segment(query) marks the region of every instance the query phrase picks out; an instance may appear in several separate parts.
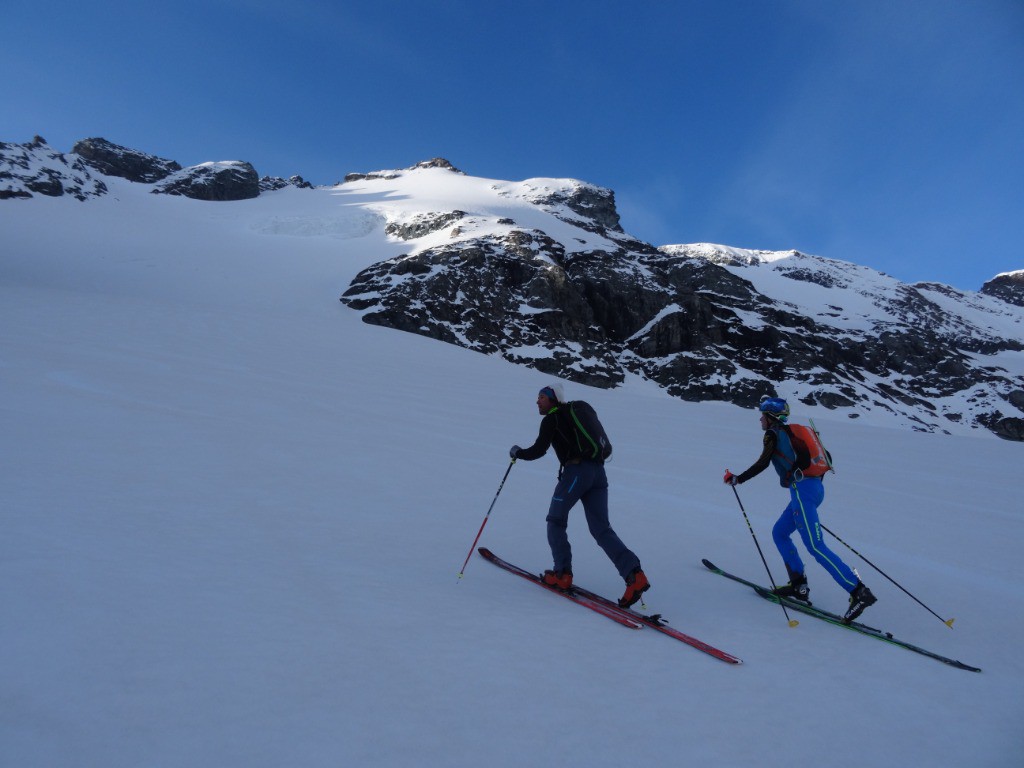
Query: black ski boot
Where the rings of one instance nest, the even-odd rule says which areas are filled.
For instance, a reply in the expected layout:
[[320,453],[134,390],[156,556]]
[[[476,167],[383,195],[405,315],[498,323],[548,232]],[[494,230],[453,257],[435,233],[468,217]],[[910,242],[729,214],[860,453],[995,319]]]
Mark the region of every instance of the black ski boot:
[[861,615],[865,609],[877,602],[877,598],[872,593],[861,581],[857,585],[850,595],[850,606],[843,618],[844,623],[850,623]]
[[773,590],[773,594],[782,597],[786,597],[806,603],[810,606],[809,593],[809,588],[805,574],[801,573],[789,572],[790,580],[789,584],[779,587]]

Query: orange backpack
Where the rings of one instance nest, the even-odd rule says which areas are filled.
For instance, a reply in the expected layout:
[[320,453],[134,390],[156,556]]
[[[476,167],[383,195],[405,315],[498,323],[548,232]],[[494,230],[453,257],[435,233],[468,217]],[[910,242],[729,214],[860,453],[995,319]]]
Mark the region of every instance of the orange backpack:
[[[801,442],[809,458],[808,466],[800,468],[804,477],[820,477],[830,470],[834,471],[832,465],[831,456],[824,447],[817,432],[814,428],[798,424],[786,424],[792,440]],[[797,450],[798,457],[801,452]]]

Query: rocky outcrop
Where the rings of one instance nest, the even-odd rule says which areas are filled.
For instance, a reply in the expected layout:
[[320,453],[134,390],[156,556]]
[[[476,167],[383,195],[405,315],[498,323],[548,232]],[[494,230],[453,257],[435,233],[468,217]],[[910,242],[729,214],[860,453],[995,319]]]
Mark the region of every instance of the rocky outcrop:
[[52,149],[42,137],[36,136],[30,143],[20,144],[0,142],[0,200],[25,199],[38,195],[53,197],[69,195],[81,201],[106,194],[108,190],[103,181],[93,176],[84,160],[76,155],[65,155]]
[[177,162],[160,158],[114,144],[102,138],[91,138],[77,141],[71,151],[82,158],[86,164],[103,175],[123,178],[134,182],[150,184],[161,180],[182,168]]
[[996,418],[991,425],[987,425],[996,435],[1007,440],[1018,441],[1024,441],[1024,419],[1015,417]]
[[205,163],[187,168],[172,175],[155,186],[152,192],[156,194],[181,195],[192,199],[210,201],[234,201],[250,199],[258,197],[260,190],[258,174],[249,163],[237,161]]
[[560,219],[587,231],[604,235],[613,232],[621,233],[620,219],[615,205],[614,194],[611,190],[573,180],[569,188],[559,185],[552,189],[536,188],[524,197],[541,208],[551,212]]
[[[341,298],[348,306],[363,312],[366,322],[393,327],[506,358],[570,380],[611,388],[633,373],[658,383],[673,395],[691,401],[722,400],[750,407],[764,394],[782,392],[807,404],[845,410],[854,418],[864,409],[890,411],[918,429],[938,432],[953,424],[976,424],[1008,439],[1022,439],[1024,376],[1010,373],[995,363],[996,355],[1024,352],[1024,313],[1005,313],[992,299],[933,284],[907,285],[856,265],[790,252],[780,254],[702,245],[655,248],[614,232],[618,220],[598,204],[613,205],[613,200],[580,184],[580,195],[565,189],[542,195],[526,189],[532,203],[570,223],[592,209],[597,217],[579,228],[613,237],[607,250],[574,251],[541,231],[495,227],[512,220],[486,221],[459,211],[424,213],[388,227],[388,231],[413,246],[408,254],[377,264],[358,275]],[[416,239],[450,227],[452,244],[416,249]],[[770,288],[781,277],[797,284],[798,305]],[[474,228],[488,234],[466,238]],[[976,320],[991,315],[991,326]]]
[[293,175],[286,180],[282,178],[265,176],[259,179],[259,189],[261,192],[270,191],[276,191],[291,186],[302,189],[314,189],[313,185],[298,175]]
[[404,221],[393,221],[386,223],[385,232],[390,235],[406,241],[414,240],[432,233],[440,231],[461,220],[466,216],[465,212],[458,210],[446,213],[431,213],[417,214]]
[[[625,370],[616,358],[617,351],[635,324],[635,315],[618,301],[628,293],[642,300],[649,291],[659,292],[657,287],[646,283],[631,266],[581,253],[567,259],[563,246],[540,232],[516,230],[507,235],[457,243],[384,262],[362,272],[341,299],[355,309],[366,310],[365,321],[414,332],[532,366],[559,376],[570,370],[572,379],[597,386],[613,386],[623,380]],[[402,284],[402,290],[392,290],[396,279]]]
[[998,298],[1008,303],[1024,307],[1024,269],[1013,272],[1001,274],[984,284],[981,290],[982,293]]
[[[72,152],[66,155],[51,149],[38,135],[32,142],[20,145],[0,142],[0,200],[32,197],[37,194],[56,197],[68,194],[82,201],[108,193],[108,188],[101,177],[116,177],[153,186],[152,192],[158,194],[180,195],[199,200],[222,201],[251,199],[259,195],[261,187],[257,173],[249,163],[234,161],[205,163],[183,169],[178,163],[117,145],[101,138],[84,139],[76,143]],[[312,187],[300,177],[294,176],[279,186],[270,181],[267,188],[285,186]]]
[[[398,178],[403,171],[395,170],[390,171],[381,171],[366,173],[349,173],[344,178],[345,183],[360,181],[381,179],[388,180]],[[447,160],[443,158],[434,158],[430,160],[420,162],[404,170],[409,171],[428,168],[439,168],[453,172],[461,175],[465,175],[463,172],[454,166]]]

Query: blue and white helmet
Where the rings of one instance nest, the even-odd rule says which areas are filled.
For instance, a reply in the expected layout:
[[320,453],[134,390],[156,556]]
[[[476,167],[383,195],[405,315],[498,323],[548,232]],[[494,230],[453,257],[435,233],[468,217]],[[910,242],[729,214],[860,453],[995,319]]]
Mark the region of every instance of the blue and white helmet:
[[761,401],[759,409],[762,413],[781,422],[785,422],[790,414],[790,409],[788,403],[783,398],[775,398],[765,396]]

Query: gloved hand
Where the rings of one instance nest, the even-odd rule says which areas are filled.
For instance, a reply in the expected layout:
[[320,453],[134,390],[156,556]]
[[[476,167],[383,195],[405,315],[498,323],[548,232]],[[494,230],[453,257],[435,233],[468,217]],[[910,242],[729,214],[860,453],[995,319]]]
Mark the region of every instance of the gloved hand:
[[522,450],[520,446],[514,444],[509,451],[509,455],[511,459],[517,459],[520,451]]
[[736,476],[727,469],[724,475],[723,482],[728,485],[733,486],[737,485],[737,480]]

